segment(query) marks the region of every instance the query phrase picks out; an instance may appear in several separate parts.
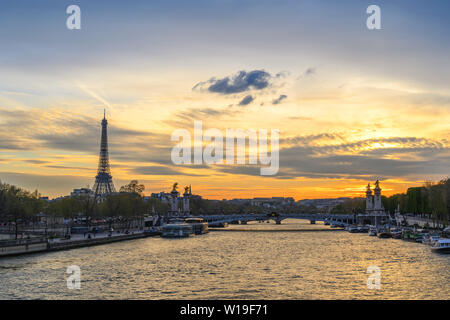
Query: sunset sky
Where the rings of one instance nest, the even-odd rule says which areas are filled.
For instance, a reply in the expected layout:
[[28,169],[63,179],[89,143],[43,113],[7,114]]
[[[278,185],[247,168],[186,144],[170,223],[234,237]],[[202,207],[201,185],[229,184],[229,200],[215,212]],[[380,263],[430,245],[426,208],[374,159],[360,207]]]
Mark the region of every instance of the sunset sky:
[[[109,145],[112,177],[117,189],[134,178],[145,184],[145,193],[169,191],[175,181],[182,186],[191,184],[193,193],[212,199],[284,196],[298,199],[364,195],[366,184],[380,178],[384,195],[403,191],[427,180],[438,180],[449,176],[450,150],[450,1],[268,1],[264,0],[146,1],[27,1],[19,0],[0,3],[0,180],[52,197],[66,195],[74,188],[93,186],[97,169],[102,117],[105,108],[109,125]],[[169,152],[176,143],[169,139],[173,131],[182,128],[193,131],[194,120],[202,120],[204,129],[280,129],[280,168],[277,176],[263,177],[250,165],[179,166],[172,163]],[[365,9],[373,3],[381,7],[381,30],[367,30]],[[67,30],[66,7],[75,3],[81,7],[81,30]]]

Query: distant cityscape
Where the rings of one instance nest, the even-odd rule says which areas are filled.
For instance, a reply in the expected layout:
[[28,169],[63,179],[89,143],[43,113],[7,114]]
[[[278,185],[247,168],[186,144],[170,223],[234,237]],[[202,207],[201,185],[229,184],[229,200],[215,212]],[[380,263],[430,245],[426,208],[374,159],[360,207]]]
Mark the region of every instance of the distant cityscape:
[[[335,198],[313,199],[302,199],[297,201],[292,197],[257,197],[253,198],[238,198],[227,200],[228,199],[216,200],[208,200],[212,202],[223,202],[235,205],[249,205],[262,208],[275,210],[295,206],[309,206],[314,207],[325,212],[328,212],[337,205],[342,204],[346,201],[351,199],[364,200],[364,198],[357,198],[343,197]],[[51,200],[49,197],[40,197],[40,199],[49,202],[57,201],[65,198],[72,197],[89,196],[94,198],[94,191],[87,187],[73,189],[70,195],[58,197]],[[143,200],[147,201],[151,199],[157,199],[164,203],[169,204],[172,196],[170,192],[160,191],[162,192],[152,193],[148,196],[143,196]],[[193,199],[202,199],[202,196],[193,194],[190,198]]]

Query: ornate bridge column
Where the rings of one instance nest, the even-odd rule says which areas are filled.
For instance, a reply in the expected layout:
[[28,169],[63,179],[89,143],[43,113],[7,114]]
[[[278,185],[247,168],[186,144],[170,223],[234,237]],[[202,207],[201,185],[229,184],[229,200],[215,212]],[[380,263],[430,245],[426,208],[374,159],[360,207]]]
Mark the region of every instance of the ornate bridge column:
[[169,216],[175,216],[179,215],[179,211],[178,204],[179,193],[177,190],[178,183],[174,183],[172,191],[171,190],[170,207]]
[[369,183],[366,188],[366,213],[371,213],[369,212],[373,209],[372,192],[372,191],[370,187],[370,183]]
[[191,189],[190,185],[188,188],[186,185],[185,190],[185,191],[183,195],[183,213],[186,215],[190,215],[190,203]]

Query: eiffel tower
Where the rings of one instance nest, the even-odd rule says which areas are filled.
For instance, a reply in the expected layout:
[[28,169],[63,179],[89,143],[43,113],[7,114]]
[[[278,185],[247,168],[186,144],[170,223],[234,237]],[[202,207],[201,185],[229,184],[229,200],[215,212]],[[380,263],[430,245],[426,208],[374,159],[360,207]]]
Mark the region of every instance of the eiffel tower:
[[115,192],[115,190],[110,170],[108,148],[107,127],[107,123],[106,116],[104,110],[104,117],[101,123],[102,127],[101,140],[100,152],[98,170],[93,190],[95,199],[102,198],[107,195]]

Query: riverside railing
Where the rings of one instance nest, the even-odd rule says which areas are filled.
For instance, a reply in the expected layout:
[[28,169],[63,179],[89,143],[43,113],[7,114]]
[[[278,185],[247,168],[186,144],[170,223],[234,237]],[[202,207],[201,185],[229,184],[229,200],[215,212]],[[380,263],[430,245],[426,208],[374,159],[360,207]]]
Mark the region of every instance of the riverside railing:
[[0,240],[0,247],[5,247],[21,245],[29,245],[42,243],[48,241],[47,238],[43,237],[38,237],[40,238],[30,238],[16,239],[10,240],[12,239],[4,240]]

